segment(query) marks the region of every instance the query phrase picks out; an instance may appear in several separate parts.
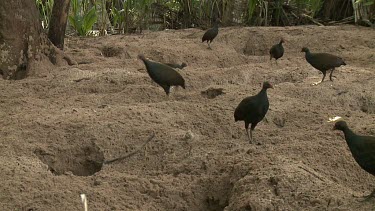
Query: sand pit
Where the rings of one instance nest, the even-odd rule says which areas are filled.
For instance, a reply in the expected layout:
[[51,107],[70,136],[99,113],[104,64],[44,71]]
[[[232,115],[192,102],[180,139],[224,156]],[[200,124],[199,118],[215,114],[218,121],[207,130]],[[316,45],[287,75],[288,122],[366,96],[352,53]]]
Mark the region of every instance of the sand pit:
[[[38,73],[24,80],[14,81],[0,80],[1,123],[0,138],[1,185],[0,192],[0,210],[84,210],[79,194],[86,193],[90,211],[103,210],[136,210],[149,211],[164,210],[185,211],[324,210],[375,210],[375,200],[360,203],[357,199],[375,189],[375,178],[364,171],[355,163],[340,132],[332,131],[333,123],[327,122],[330,117],[342,116],[352,129],[360,134],[375,135],[375,33],[374,29],[351,26],[323,27],[302,26],[298,27],[273,27],[221,28],[218,37],[212,42],[212,51],[199,41],[204,32],[198,29],[174,30],[92,38],[66,38],[66,52],[80,65],[55,67],[41,63]],[[243,122],[234,123],[233,110],[244,97],[256,94],[266,79],[276,88],[268,91],[270,109],[264,121],[258,124],[254,136],[262,145],[248,144]],[[189,65],[180,71],[186,82],[186,89],[174,88],[169,97],[149,78],[141,61],[136,58],[139,53],[159,62],[185,62]],[[305,45],[313,52],[327,52],[343,57],[348,65],[336,69],[334,82],[327,81],[317,86],[312,86],[313,82],[321,80],[322,75],[307,63],[301,50]],[[278,60],[278,65],[269,61],[268,48],[279,41],[281,36],[286,40],[284,57]],[[138,148],[154,132],[156,137],[140,152],[124,160],[101,166],[96,163],[124,155]]]

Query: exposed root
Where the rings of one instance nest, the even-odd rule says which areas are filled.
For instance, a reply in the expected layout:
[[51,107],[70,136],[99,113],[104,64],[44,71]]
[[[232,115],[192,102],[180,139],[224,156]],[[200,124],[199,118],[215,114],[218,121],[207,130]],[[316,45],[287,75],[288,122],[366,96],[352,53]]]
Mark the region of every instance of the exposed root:
[[153,132],[152,135],[138,148],[132,152],[127,154],[127,155],[117,158],[109,160],[103,162],[103,164],[108,164],[118,161],[123,160],[132,156],[136,154],[142,150],[155,136],[155,135]]

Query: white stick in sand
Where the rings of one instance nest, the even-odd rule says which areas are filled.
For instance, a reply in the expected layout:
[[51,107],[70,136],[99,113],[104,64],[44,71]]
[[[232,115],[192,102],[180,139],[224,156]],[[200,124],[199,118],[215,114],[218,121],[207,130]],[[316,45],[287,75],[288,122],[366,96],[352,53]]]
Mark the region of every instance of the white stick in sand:
[[84,211],[88,211],[88,209],[87,198],[85,194],[81,194],[80,197],[81,195],[81,200],[84,205]]

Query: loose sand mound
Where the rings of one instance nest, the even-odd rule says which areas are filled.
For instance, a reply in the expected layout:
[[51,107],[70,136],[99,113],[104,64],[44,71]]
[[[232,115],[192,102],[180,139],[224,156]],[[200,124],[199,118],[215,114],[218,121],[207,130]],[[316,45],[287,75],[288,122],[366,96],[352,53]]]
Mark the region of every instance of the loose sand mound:
[[[199,41],[204,31],[193,29],[176,31],[150,32],[141,35],[113,36],[94,38],[67,38],[65,51],[78,61],[78,66],[51,67],[41,63],[39,73],[22,81],[0,81],[1,122],[0,143],[1,180],[0,197],[1,210],[83,210],[79,195],[86,192],[89,202],[89,210],[181,210],[198,211],[243,210],[375,210],[375,200],[360,203],[357,198],[375,189],[375,178],[362,170],[351,156],[342,134],[331,130],[333,123],[327,123],[329,116],[342,116],[354,130],[361,134],[375,135],[375,30],[351,26],[333,27],[304,26],[280,28],[223,28],[212,44],[213,51]],[[269,80],[276,88],[268,91],[270,109],[265,120],[258,125],[254,134],[261,145],[248,144],[243,123],[234,123],[233,110],[243,98],[258,92],[264,80]],[[185,62],[189,65],[180,72],[186,80],[187,89],[175,88],[168,99],[163,90],[150,80],[143,65],[137,58],[139,52],[154,60],[165,62]],[[307,63],[301,50],[303,46],[310,47],[312,52],[328,52],[343,57],[348,65],[336,69],[334,82],[327,81],[317,86],[310,85],[323,77]],[[268,48],[285,37],[285,55],[277,64],[269,62]],[[127,154],[140,147],[154,131],[156,136],[140,153],[121,161],[101,166],[101,162]]]

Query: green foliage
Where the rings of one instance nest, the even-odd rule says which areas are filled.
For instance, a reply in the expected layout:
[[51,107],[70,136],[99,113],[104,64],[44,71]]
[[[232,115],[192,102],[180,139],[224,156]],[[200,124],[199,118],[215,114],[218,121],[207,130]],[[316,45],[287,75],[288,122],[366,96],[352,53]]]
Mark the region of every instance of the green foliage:
[[128,32],[130,28],[137,27],[142,27],[147,24],[147,20],[148,21],[151,14],[150,12],[151,4],[156,2],[156,0],[126,0],[123,4],[124,15],[125,23],[125,31]]
[[374,4],[375,3],[374,0],[356,0],[355,2],[356,4],[363,3],[364,3],[365,6],[369,6]]
[[107,27],[107,23],[108,15],[106,9],[106,0],[101,0],[97,1],[96,5],[97,11],[99,8],[100,18],[98,22],[99,28],[99,32],[101,36],[102,36],[106,34]]
[[36,4],[39,10],[40,16],[40,17],[42,20],[42,25],[43,29],[48,29],[49,24],[52,12],[53,4],[54,4],[54,0],[45,0],[47,1],[40,0],[36,0]]
[[[155,29],[171,27],[176,28],[201,27],[206,28],[211,27],[216,18],[220,18],[224,25],[242,24],[249,25],[273,25],[278,26],[299,24],[309,22],[300,17],[316,17],[319,12],[322,8],[324,0],[71,0],[71,9],[69,17],[69,23],[77,32],[81,36],[87,36],[94,25],[99,29],[102,36],[107,29],[108,16],[113,27],[121,33],[131,32],[137,29]],[[40,10],[43,27],[47,29],[51,14],[54,0],[35,0]],[[361,3],[365,5],[370,5],[374,4],[374,0],[356,0],[356,4]],[[334,8],[330,8],[329,13],[331,9],[334,13]]]
[[112,2],[111,11],[110,15],[114,18],[113,19],[112,23],[115,28],[119,28],[118,29],[120,33],[123,32],[124,28],[125,18],[125,10],[123,9],[118,9]]
[[323,5],[323,0],[310,0],[311,9],[314,15],[312,16],[315,16],[320,10]]
[[319,11],[322,8],[324,0],[292,0],[291,3],[291,4],[295,4],[299,9],[302,9],[308,11],[313,18]]
[[245,21],[249,23],[251,18],[252,18],[255,11],[256,7],[258,4],[258,0],[248,0],[247,5],[247,18],[248,19]]
[[86,1],[84,0],[72,0],[71,3],[72,9],[72,13],[69,17],[69,21],[73,28],[77,31],[78,35],[83,36],[87,36],[95,23],[96,23],[97,19],[97,12],[96,7],[95,5],[88,9],[88,5]]

